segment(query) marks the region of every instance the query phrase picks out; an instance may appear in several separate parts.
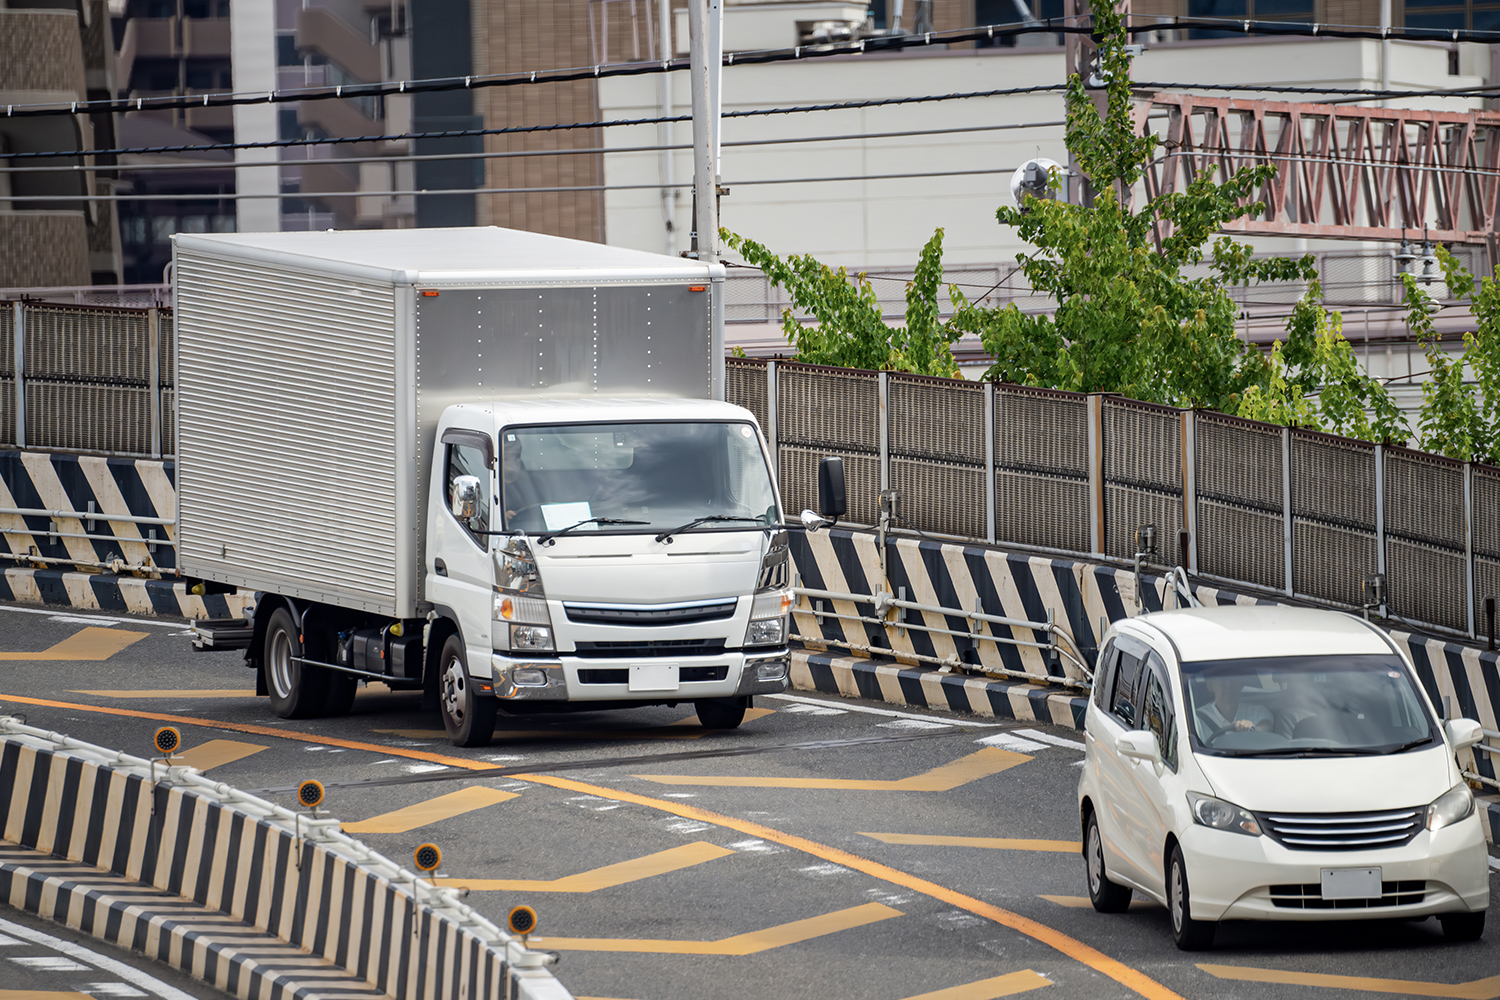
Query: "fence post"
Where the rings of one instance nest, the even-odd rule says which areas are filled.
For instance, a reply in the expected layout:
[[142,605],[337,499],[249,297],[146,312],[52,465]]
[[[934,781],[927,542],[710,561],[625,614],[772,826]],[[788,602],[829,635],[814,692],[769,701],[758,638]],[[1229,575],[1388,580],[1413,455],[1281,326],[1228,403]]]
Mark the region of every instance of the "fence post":
[[996,543],[996,481],[995,458],[995,383],[986,381],[983,385],[984,397],[984,414],[986,525],[986,541],[991,544]]
[[1477,636],[1474,552],[1473,483],[1473,462],[1467,462],[1464,466],[1465,561],[1468,636],[1472,639]]
[[14,314],[13,333],[13,355],[15,398],[15,435],[17,448],[23,450],[27,448],[25,390],[25,325],[26,313],[24,301],[15,301],[13,305]]
[[1282,484],[1284,591],[1289,596],[1294,594],[1295,586],[1293,540],[1294,536],[1294,525],[1291,478],[1291,428],[1285,425],[1282,429]]
[[1104,490],[1103,395],[1095,393],[1088,396],[1088,455],[1090,538],[1091,554],[1102,555],[1105,551],[1105,503]]
[[1180,437],[1181,445],[1181,464],[1183,491],[1183,525],[1188,535],[1187,571],[1197,573],[1196,492],[1196,442],[1195,438],[1196,412],[1187,408],[1180,413],[1181,425]]
[[147,310],[148,362],[149,394],[151,411],[150,418],[150,450],[153,458],[160,459],[162,450],[160,371],[160,310],[154,306]]
[[[1385,446],[1377,443],[1375,450],[1375,495],[1376,499],[1375,518],[1375,527],[1377,547],[1377,572],[1384,576],[1387,572],[1385,509],[1384,468]],[[1387,613],[1387,607],[1383,604],[1378,611],[1383,619]],[[1389,581],[1386,587],[1387,601],[1389,601]]]
[[886,370],[878,373],[879,460],[880,474],[880,490],[884,491],[890,488],[889,468],[889,374]]
[[777,377],[778,361],[772,360],[767,363],[767,426],[765,430],[771,453],[772,470],[778,484],[780,484],[779,463],[779,439],[777,393]]

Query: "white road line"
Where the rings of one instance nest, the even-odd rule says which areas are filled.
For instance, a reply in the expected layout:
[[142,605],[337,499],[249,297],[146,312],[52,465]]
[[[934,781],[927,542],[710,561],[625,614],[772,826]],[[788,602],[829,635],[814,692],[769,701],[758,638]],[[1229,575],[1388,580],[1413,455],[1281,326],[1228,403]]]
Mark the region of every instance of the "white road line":
[[147,996],[144,992],[126,984],[120,983],[101,982],[81,985],[78,991],[95,997],[136,997]]
[[1085,743],[1046,733],[1033,729],[1020,729],[1012,731],[1016,735],[1029,739],[1082,752],[1086,750]]
[[47,956],[30,956],[26,957],[14,957],[10,959],[14,963],[30,968],[46,971],[87,971],[88,967],[67,957]]
[[1009,733],[1000,733],[978,739],[974,742],[997,747],[1015,752],[1030,753],[1046,749],[1048,745],[1019,737]]
[[920,719],[897,719],[890,722],[876,724],[877,728],[884,728],[914,730],[927,730],[943,728],[951,728],[950,723],[937,721]]
[[1490,867],[1500,873],[1500,859],[1489,857],[1488,862]]
[[763,696],[767,698],[817,706],[842,709],[846,711],[900,718],[939,722],[948,725],[976,728],[995,728],[1004,724],[979,722],[965,719],[946,718],[895,711],[845,703],[832,703],[819,699],[786,694],[772,694]]
[[0,931],[19,938],[43,945],[70,957],[87,962],[105,972],[115,975],[129,983],[165,1000],[196,1000],[192,996],[124,963],[62,939],[5,920],[0,918]]
[[28,608],[0,605],[0,611],[28,614],[45,615],[62,621],[86,623],[103,626],[118,624],[124,622],[170,628],[182,629],[182,622],[162,621],[129,617],[107,616],[94,616],[70,613],[62,614],[58,608]]

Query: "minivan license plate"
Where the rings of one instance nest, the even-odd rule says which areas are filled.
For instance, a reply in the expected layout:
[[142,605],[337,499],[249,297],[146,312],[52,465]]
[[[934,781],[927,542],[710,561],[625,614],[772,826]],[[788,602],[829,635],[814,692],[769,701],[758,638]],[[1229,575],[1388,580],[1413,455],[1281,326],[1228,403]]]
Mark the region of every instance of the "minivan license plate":
[[1321,869],[1321,897],[1326,900],[1379,898],[1382,894],[1382,869],[1378,868]]
[[679,689],[679,673],[678,664],[674,662],[652,662],[654,663],[631,664],[629,678],[629,691],[675,691]]

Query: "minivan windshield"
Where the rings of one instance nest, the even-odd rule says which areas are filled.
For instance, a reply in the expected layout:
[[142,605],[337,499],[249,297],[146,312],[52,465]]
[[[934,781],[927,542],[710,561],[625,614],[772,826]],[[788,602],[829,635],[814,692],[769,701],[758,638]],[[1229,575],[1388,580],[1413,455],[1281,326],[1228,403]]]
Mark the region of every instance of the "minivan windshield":
[[1403,662],[1395,655],[1353,654],[1185,662],[1180,669],[1194,751],[1223,756],[1282,756],[1369,755],[1395,753],[1432,744],[1436,727]]
[[553,533],[576,525],[578,531],[659,531],[681,527],[700,518],[713,518],[691,530],[708,530],[780,523],[779,507],[763,452],[753,426],[743,422],[643,422],[513,427],[501,432],[501,499],[505,529]]

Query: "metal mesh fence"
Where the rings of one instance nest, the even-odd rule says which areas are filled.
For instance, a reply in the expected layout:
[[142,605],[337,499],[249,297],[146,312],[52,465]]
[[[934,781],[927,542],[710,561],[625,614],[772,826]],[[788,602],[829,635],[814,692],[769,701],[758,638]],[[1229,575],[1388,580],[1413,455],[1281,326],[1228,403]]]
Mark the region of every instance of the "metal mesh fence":
[[27,447],[71,451],[105,451],[146,454],[150,451],[150,411],[152,396],[150,389],[97,384],[26,381]]
[[1183,527],[1181,445],[1181,416],[1176,409],[1111,397],[1103,401],[1103,465],[1105,504],[1105,551],[1116,557],[1130,557],[1135,551],[1135,530],[1141,526],[1154,523],[1163,556],[1174,554],[1178,536]]
[[977,383],[891,374],[888,383],[889,448],[892,455],[936,460],[982,467],[985,462],[984,387]]
[[12,302],[0,301],[0,377],[14,378],[14,334],[15,308]]
[[116,385],[149,386],[149,358],[148,317],[144,311],[80,308],[52,307],[27,309],[25,325],[26,375],[28,379],[99,382]]
[[986,533],[986,510],[987,496],[984,467],[893,457],[890,461],[890,485],[899,495],[898,514],[908,522],[924,531],[970,538],[983,538]]
[[727,401],[751,410],[764,431],[769,431],[769,416],[767,374],[767,362],[749,359],[729,358],[726,362],[726,374],[725,385]]
[[0,381],[0,447],[13,448],[16,444],[15,411],[15,382],[13,377],[2,377]]
[[1375,445],[1303,430],[1291,432],[1291,489],[1293,513],[1293,583],[1296,593],[1349,606],[1359,606],[1363,579],[1378,568],[1376,528]]
[[1467,629],[1466,516],[1464,505],[1464,474],[1462,462],[1403,449],[1386,449],[1384,469],[1386,549],[1386,569],[1389,609],[1400,616],[1457,629]]
[[1277,589],[1285,587],[1285,559],[1282,432],[1280,427],[1209,413],[1198,413],[1194,423],[1198,564],[1200,572]]
[[171,386],[175,384],[175,332],[174,317],[171,310],[164,309],[159,312],[158,329],[159,357],[159,381],[162,386]]
[[1460,631],[1468,628],[1467,594],[1467,577],[1463,553],[1398,537],[1387,537],[1386,573],[1388,581],[1388,607],[1392,613],[1406,619],[1434,624]]
[[805,446],[879,454],[879,397],[877,373],[786,364],[778,367],[777,388],[778,435],[781,442]]
[[843,458],[848,502],[847,520],[861,524],[874,524],[878,519],[880,482],[879,455],[865,455],[821,449],[815,449],[783,444],[779,449],[780,484],[785,509],[794,516],[804,509],[818,510],[817,469],[820,459],[826,455],[839,454]]
[[161,393],[160,404],[161,409],[160,420],[161,450],[164,455],[176,455],[175,390],[164,389]]
[[1002,385],[995,388],[994,417],[996,539],[1031,546],[1071,551],[1089,550],[1089,500],[1088,401],[1085,395]]

